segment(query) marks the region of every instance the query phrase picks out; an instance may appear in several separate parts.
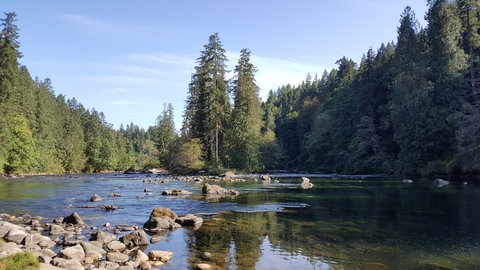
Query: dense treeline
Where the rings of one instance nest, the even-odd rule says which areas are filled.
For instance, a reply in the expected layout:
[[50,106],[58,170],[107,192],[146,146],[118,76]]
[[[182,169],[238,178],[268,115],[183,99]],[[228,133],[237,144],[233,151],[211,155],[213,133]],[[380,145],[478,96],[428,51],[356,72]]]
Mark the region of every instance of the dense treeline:
[[382,44],[377,51],[369,50],[358,64],[344,57],[337,62],[338,68],[325,73],[319,78],[309,76],[299,87],[284,86],[271,93],[264,106],[272,124],[285,154],[285,162],[290,168],[355,173],[364,173],[435,174],[480,172],[480,116],[479,112],[480,104],[480,40],[479,35],[480,1],[429,1],[429,9],[425,17],[428,23],[427,28],[420,28],[412,10],[408,6],[401,17],[396,43]]
[[49,79],[32,81],[26,68],[18,63],[20,56],[15,15],[9,12],[3,22],[0,43],[0,151],[0,172],[65,172],[119,170],[131,168],[165,167],[175,172],[188,173],[205,169],[217,171],[227,167],[245,171],[257,171],[267,169],[295,169],[349,173],[396,173],[404,175],[427,174],[480,173],[480,2],[473,0],[429,0],[426,18],[428,26],[421,28],[412,10],[408,6],[401,16],[397,41],[383,44],[376,50],[370,49],[358,64],[345,56],[336,62],[337,67],[319,77],[310,75],[298,86],[287,85],[270,92],[266,101],[260,102],[255,77],[256,68],[250,61],[251,52],[246,49],[242,50],[231,81],[227,80],[226,55],[218,34],[212,34],[201,52],[191,78],[180,137],[175,130],[172,105],[167,104],[157,119],[157,124],[146,131],[132,124],[115,131],[106,121],[102,113],[86,109],[74,99],[67,100],[61,95],[55,96]]
[[[0,173],[58,173],[86,171],[91,172],[147,168],[159,166],[157,143],[157,127],[152,127],[146,131],[133,124],[116,131],[106,122],[104,114],[93,109],[87,109],[74,98],[68,100],[62,95],[55,95],[50,79],[40,80],[32,79],[26,67],[18,63],[21,56],[19,51],[18,30],[15,24],[16,13],[6,13],[1,25],[2,29],[0,37]],[[173,123],[173,112],[169,105],[169,115],[163,116]]]
[[[213,34],[197,62],[197,66],[192,78],[185,114],[183,137],[197,138],[205,150],[205,158],[210,168],[224,166],[252,171],[258,169],[297,169],[354,173],[396,173],[404,175],[427,174],[467,173],[480,171],[480,113],[480,56],[479,20],[480,9],[478,1],[459,0],[455,1],[433,0],[428,2],[429,9],[425,17],[428,23],[426,28],[420,27],[413,11],[408,6],[401,17],[397,41],[383,44],[375,52],[372,48],[364,55],[359,64],[345,57],[337,61],[338,67],[318,77],[309,75],[298,87],[287,85],[269,93],[268,99],[259,107],[254,75],[255,69],[249,62],[249,51],[244,50],[235,72],[234,82],[229,88],[225,76],[225,53],[217,34]],[[228,97],[231,92],[234,103],[231,107]],[[262,112],[264,121],[259,121]]]

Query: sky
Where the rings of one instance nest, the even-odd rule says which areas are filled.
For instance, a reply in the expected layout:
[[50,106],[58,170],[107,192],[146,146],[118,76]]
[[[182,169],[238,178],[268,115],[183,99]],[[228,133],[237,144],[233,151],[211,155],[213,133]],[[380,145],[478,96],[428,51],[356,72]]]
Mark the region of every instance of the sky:
[[325,69],[329,70],[336,67],[335,62],[345,56],[358,62],[369,48],[378,49],[381,43],[396,40],[400,16],[407,4],[413,8],[422,26],[425,26],[424,17],[426,6],[425,0],[289,0],[247,0],[239,1],[217,0],[186,0],[168,1],[146,0],[84,0],[80,1],[60,0],[0,0],[0,12],[16,12],[22,53],[21,64],[26,65],[32,77],[41,79],[50,78],[56,94],[62,94],[69,98],[75,98],[87,108],[104,112],[107,120],[116,128],[132,122],[144,128],[154,125],[165,103],[171,103],[174,108],[176,127],[180,128],[190,79],[200,53],[211,34],[217,32],[227,53],[229,71],[233,71],[241,49],[248,48],[252,53],[251,62],[257,67],[256,80],[260,90],[260,97],[265,100],[268,92],[286,84],[299,85],[308,73],[321,75]]

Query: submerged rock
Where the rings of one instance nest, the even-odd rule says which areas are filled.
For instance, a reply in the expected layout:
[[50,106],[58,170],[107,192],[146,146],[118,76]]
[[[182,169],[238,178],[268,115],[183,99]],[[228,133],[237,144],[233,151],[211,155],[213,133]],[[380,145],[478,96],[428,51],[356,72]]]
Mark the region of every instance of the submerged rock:
[[143,227],[147,230],[153,232],[155,231],[179,228],[181,227],[180,224],[176,223],[174,219],[167,217],[152,217],[146,222],[145,222]]
[[301,180],[302,178],[301,188],[305,189],[309,189],[313,187],[314,186],[311,182],[310,184],[310,179],[306,177],[302,177]]
[[191,214],[187,214],[187,215],[180,217],[175,220],[175,222],[183,226],[195,226],[203,223],[203,219],[202,218]]

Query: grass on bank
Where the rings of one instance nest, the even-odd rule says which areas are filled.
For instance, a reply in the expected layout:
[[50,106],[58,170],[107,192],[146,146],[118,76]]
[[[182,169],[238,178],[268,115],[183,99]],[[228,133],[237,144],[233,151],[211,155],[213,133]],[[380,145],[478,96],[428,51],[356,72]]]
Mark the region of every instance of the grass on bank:
[[19,253],[4,257],[0,259],[0,270],[20,270],[18,269],[27,270],[37,270],[39,267],[39,262],[38,260],[32,253],[28,252],[21,252],[23,253]]

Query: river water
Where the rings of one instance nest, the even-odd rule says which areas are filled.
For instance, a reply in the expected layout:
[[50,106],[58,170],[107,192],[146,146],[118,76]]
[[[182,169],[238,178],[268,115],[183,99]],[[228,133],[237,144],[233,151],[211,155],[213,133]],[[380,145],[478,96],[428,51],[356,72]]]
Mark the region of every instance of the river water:
[[[207,200],[201,193],[202,185],[168,178],[167,184],[147,184],[142,182],[148,175],[103,175],[39,176],[10,180],[0,180],[0,212],[19,214],[39,215],[50,219],[77,211],[88,225],[100,226],[109,221],[113,226],[123,223],[142,226],[154,207],[169,207],[180,215],[190,213],[194,214],[221,213],[216,215],[206,215],[203,226],[196,230],[182,228],[167,233],[159,243],[149,245],[147,250],[156,249],[174,251],[173,259],[160,269],[188,269],[197,263],[207,262],[217,269],[431,269],[435,266],[446,266],[459,269],[480,269],[480,185],[453,183],[440,188],[435,186],[432,180],[419,180],[407,185],[398,179],[378,178],[360,179],[311,178],[315,188],[306,190],[300,189],[300,178],[277,178],[278,183],[265,184],[251,180],[239,183],[215,183],[241,192],[237,198],[225,198],[218,201]],[[161,196],[163,190],[174,188],[184,189],[194,192],[192,196],[182,197]],[[77,206],[113,204],[120,208],[109,213],[98,209],[73,208]],[[87,200],[95,193],[103,198],[103,202],[91,203]],[[209,252],[213,255],[208,259],[201,258],[204,252]],[[151,196],[143,192],[145,187],[152,190]],[[111,193],[118,193],[122,197],[107,197]]]

